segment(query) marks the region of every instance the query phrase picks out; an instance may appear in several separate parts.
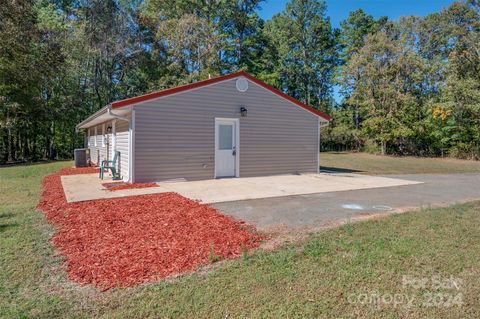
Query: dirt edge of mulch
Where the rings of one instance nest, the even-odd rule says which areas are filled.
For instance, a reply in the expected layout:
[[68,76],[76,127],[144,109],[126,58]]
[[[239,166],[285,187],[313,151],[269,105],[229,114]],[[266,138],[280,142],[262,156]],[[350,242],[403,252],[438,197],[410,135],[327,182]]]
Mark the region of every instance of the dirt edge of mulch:
[[220,260],[236,258],[250,250],[258,248],[267,237],[259,232],[252,226],[224,215],[215,208],[181,196],[175,193],[164,193],[71,203],[67,203],[65,197],[60,177],[64,175],[89,174],[97,172],[98,168],[86,167],[84,168],[66,168],[45,177],[42,182],[42,196],[37,208],[43,212],[48,222],[54,225],[56,230],[52,238],[54,244],[64,258],[62,266],[73,281],[83,285],[92,284],[103,291],[116,287],[126,288],[147,282],[154,281],[191,272]]
[[127,183],[120,181],[118,182],[114,182],[102,183],[102,186],[109,191],[114,191],[132,189],[140,189],[145,188],[158,187],[158,184],[154,183]]

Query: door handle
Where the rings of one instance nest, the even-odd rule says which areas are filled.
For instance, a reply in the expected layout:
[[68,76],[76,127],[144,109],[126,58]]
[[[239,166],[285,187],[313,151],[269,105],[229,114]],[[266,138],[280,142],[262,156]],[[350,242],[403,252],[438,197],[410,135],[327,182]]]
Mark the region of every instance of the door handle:
[[236,156],[236,149],[234,146],[232,150],[232,155],[235,156]]

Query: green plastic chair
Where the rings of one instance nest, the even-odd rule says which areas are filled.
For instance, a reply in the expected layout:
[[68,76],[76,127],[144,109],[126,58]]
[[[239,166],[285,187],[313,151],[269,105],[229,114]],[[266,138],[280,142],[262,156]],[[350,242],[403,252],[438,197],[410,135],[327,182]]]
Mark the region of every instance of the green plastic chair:
[[103,181],[104,175],[104,171],[106,168],[108,172],[109,168],[112,174],[113,180],[118,180],[119,178],[117,175],[116,166],[117,162],[120,152],[118,151],[117,150],[114,154],[113,160],[103,160],[100,167],[100,176],[99,176]]

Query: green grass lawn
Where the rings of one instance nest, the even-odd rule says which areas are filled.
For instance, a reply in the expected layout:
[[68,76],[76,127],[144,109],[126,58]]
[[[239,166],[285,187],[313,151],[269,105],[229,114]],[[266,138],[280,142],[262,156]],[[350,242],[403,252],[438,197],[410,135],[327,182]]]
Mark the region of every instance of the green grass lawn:
[[[352,224],[313,235],[304,243],[288,245],[274,252],[259,252],[231,261],[218,263],[214,270],[200,272],[171,280],[152,283],[128,289],[116,289],[102,293],[91,287],[81,287],[69,281],[61,268],[61,259],[49,241],[53,229],[35,209],[39,197],[41,177],[71,163],[63,162],[0,169],[0,317],[11,318],[161,318],[165,317],[206,318],[308,317],[327,318],[480,318],[480,202],[391,216],[387,218]],[[417,279],[416,285],[405,284],[404,278]],[[399,304],[395,306],[389,302],[394,296]]]
[[320,165],[322,169],[336,171],[352,172],[381,175],[384,174],[407,174],[430,173],[471,173],[473,172],[480,173],[480,161],[476,161],[460,160],[448,158],[430,158],[408,157],[399,157],[375,155],[366,153],[332,152],[320,153]]

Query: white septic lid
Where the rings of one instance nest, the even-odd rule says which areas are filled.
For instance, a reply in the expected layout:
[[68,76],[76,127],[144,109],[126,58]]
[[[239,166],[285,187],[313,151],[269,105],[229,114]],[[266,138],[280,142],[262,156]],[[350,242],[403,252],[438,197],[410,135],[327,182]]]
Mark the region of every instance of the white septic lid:
[[236,87],[239,92],[246,92],[248,89],[248,80],[243,77],[241,77],[236,80]]

